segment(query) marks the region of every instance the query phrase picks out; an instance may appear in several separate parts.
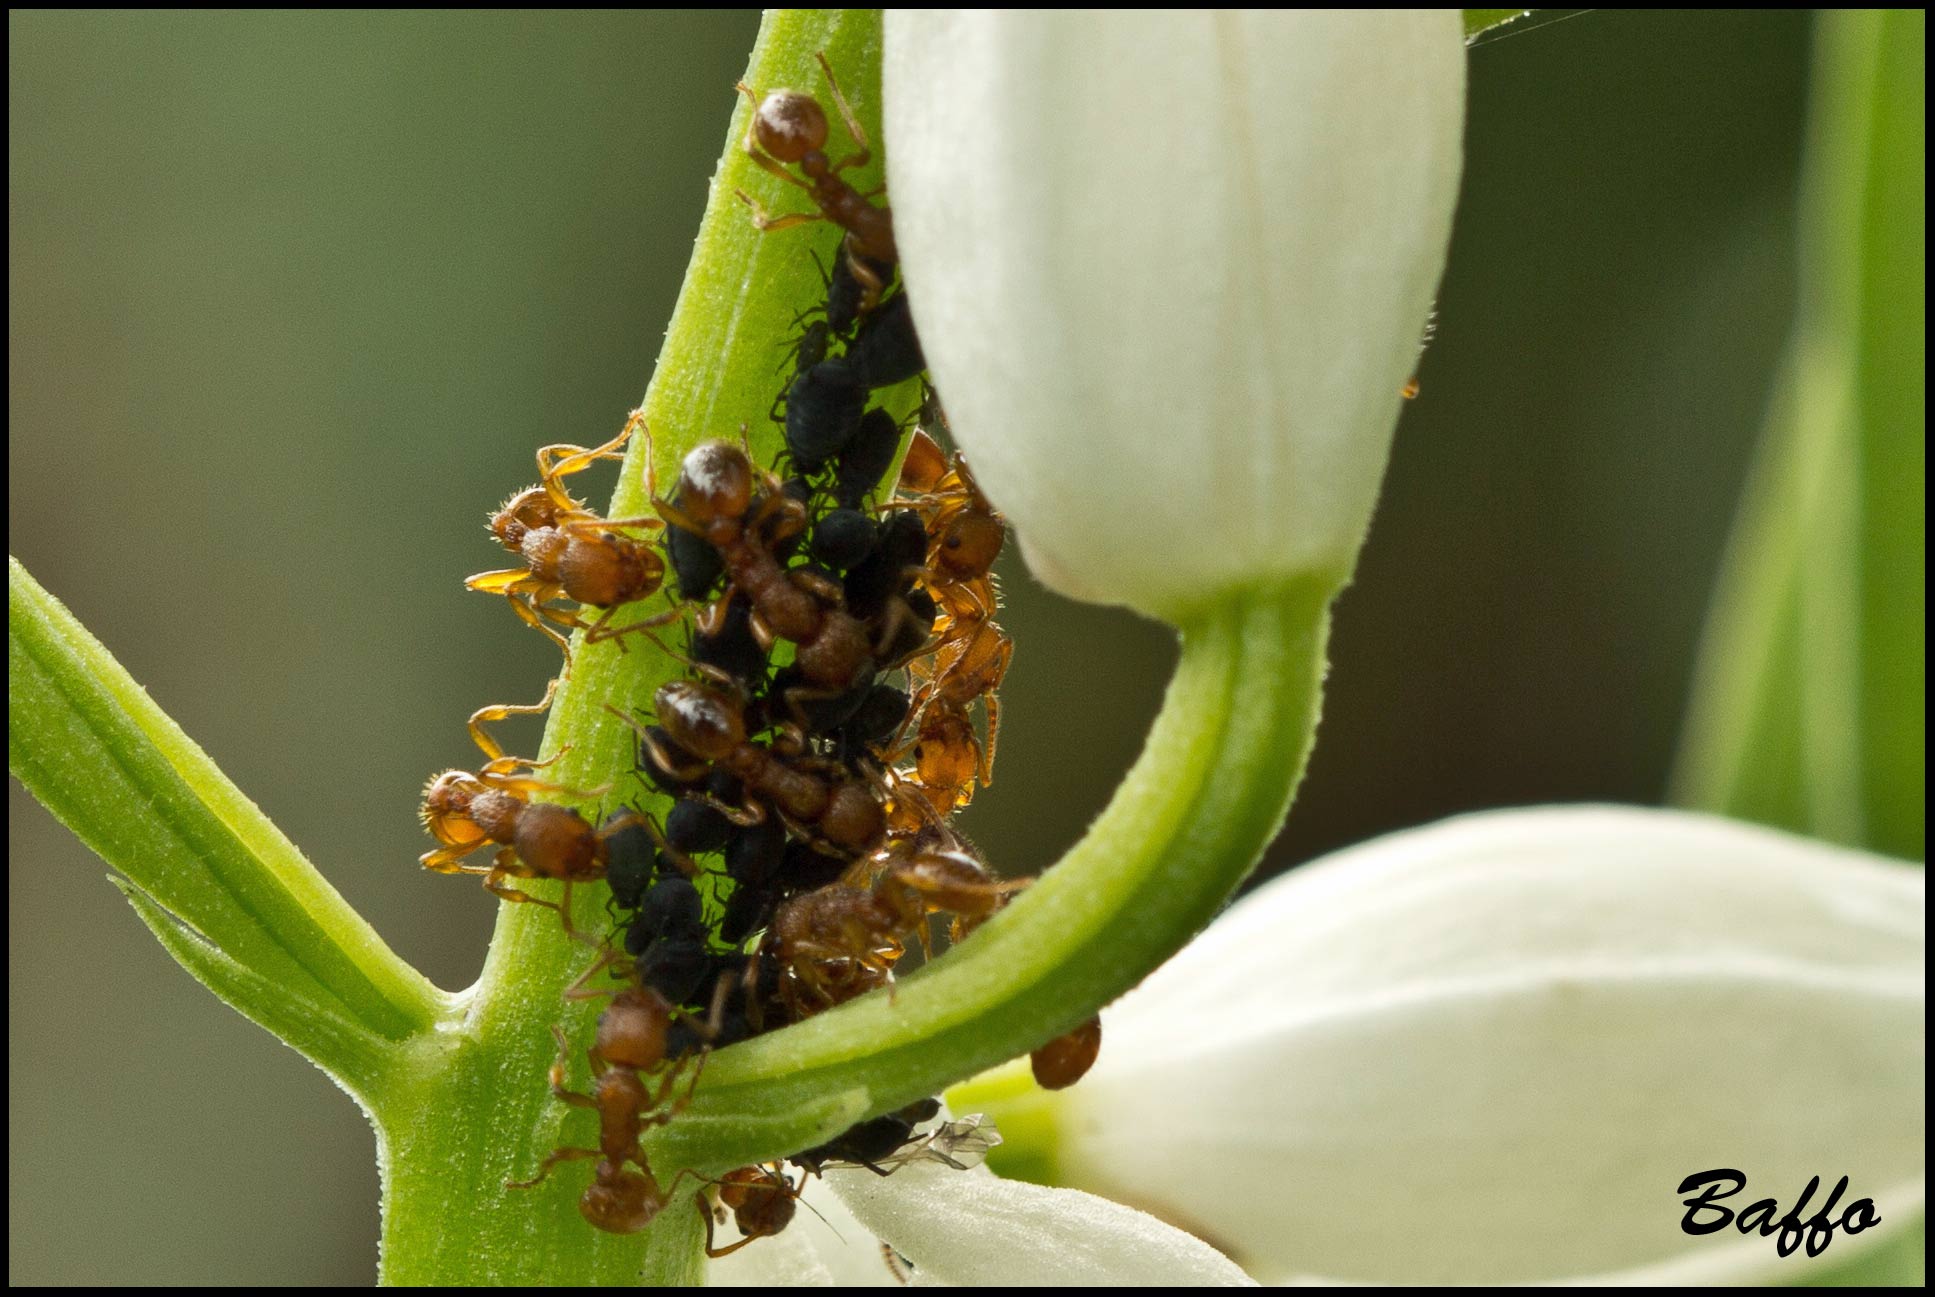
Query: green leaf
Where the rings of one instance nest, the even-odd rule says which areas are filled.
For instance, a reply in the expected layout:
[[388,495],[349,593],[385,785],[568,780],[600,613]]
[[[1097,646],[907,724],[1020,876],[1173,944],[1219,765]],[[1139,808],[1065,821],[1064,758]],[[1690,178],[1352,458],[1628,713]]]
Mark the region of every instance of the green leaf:
[[1822,13],[1803,193],[1801,303],[1785,370],[1716,593],[1675,783],[1680,801],[1911,859],[1925,856],[1925,13],[1895,10]]
[[1803,1286],[1826,1287],[1924,1287],[1926,1231],[1925,1210],[1918,1210],[1913,1223],[1898,1229],[1886,1229],[1895,1222],[1882,1222],[1886,1233],[1870,1246],[1860,1247],[1856,1240],[1836,1241],[1836,1251],[1826,1254],[1831,1259],[1840,1251],[1847,1259],[1824,1270],[1811,1271]]
[[307,999],[233,959],[129,881],[111,875],[110,880],[122,892],[165,949],[180,965],[223,1001],[280,1038],[286,1044],[320,1064],[361,1099],[380,1085],[386,1067],[394,1061],[395,1044],[369,1033],[328,1006]]
[[[15,561],[10,561],[9,766],[17,779],[132,885],[123,889],[174,956],[247,1016],[276,1031],[346,1083],[368,1079],[375,1042],[396,1042],[428,1027],[440,1011],[442,994],[396,956],[265,817],[174,724],[93,637]],[[296,1030],[292,1016],[316,1014],[312,1029]]]
[[1529,15],[1533,11],[1516,9],[1487,9],[1483,10],[1463,10],[1463,18],[1465,35],[1468,43],[1487,31],[1518,20]]

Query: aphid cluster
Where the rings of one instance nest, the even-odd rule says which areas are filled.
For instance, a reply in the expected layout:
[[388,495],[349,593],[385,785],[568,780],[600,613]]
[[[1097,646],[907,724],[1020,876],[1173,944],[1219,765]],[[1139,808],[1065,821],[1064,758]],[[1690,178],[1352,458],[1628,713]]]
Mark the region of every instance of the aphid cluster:
[[[596,1160],[580,1209],[593,1226],[620,1233],[642,1229],[671,1199],[645,1159],[644,1135],[682,1112],[708,1052],[891,985],[896,964],[915,942],[931,955],[941,926],[958,943],[1025,884],[996,878],[947,818],[992,778],[999,687],[1012,655],[991,570],[1006,531],[962,461],[917,427],[895,487],[885,478],[908,435],[872,395],[924,374],[907,294],[897,290],[891,210],[841,177],[871,157],[865,137],[822,56],[830,90],[857,148],[836,162],[825,154],[829,123],[818,101],[797,90],[757,95],[745,148],[761,168],[809,192],[815,212],[754,219],[766,231],[826,219],[842,229],[823,302],[805,315],[774,410],[786,447],[770,469],[755,463],[744,434],[693,448],[668,496],[658,497],[646,454],[650,517],[606,519],[569,494],[565,481],[648,434],[638,413],[600,446],[549,445],[538,451],[539,484],[514,495],[490,518],[490,532],[519,565],[469,578],[469,587],[500,595],[571,657],[570,630],[588,646],[649,637],[686,668],[634,708],[609,708],[636,732],[634,769],[603,790],[569,790],[543,778],[540,763],[508,756],[485,726],[550,704],[483,708],[469,722],[485,764],[436,776],[424,793],[423,820],[441,845],[422,858],[432,870],[480,874],[494,894],[558,909],[567,933],[599,951],[567,999],[609,997],[590,1048],[591,1092],[566,1088],[571,1049],[561,1028],[550,1083],[560,1101],[597,1112],[598,1146],[558,1148],[524,1188],[564,1161]],[[965,1166],[999,1138],[972,1118],[920,1132],[939,1113],[932,1099],[871,1120],[785,1161],[729,1172],[700,1203],[709,1230],[730,1211],[744,1237],[715,1256],[785,1228],[806,1175],[842,1163],[886,1173],[917,1156]],[[1095,1057],[1095,1022],[1035,1052],[1035,1071],[1046,1087],[1072,1083]],[[609,889],[610,932],[582,933],[570,924],[571,888],[602,881]],[[592,818],[539,797],[605,798],[610,809]],[[563,883],[561,902],[538,900],[515,884],[533,878]],[[661,821],[629,802],[652,792],[674,800]],[[617,614],[663,591],[671,606],[641,618]],[[930,388],[920,423],[946,426]],[[469,863],[487,845],[490,864]]]

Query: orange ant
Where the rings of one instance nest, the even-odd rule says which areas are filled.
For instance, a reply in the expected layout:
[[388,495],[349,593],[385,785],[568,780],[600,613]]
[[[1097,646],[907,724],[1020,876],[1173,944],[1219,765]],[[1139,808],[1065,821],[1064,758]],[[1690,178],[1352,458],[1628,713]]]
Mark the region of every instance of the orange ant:
[[[917,509],[927,522],[929,545],[924,581],[945,618],[932,649],[931,666],[913,665],[926,679],[916,692],[910,714],[917,718],[916,781],[943,815],[969,802],[976,776],[983,786],[990,784],[998,726],[996,692],[1012,659],[1012,639],[991,619],[998,597],[991,570],[1006,538],[1002,519],[985,498],[959,454],[948,458],[926,432],[916,429],[902,470],[899,502]],[[967,711],[976,699],[984,700],[988,721],[985,747],[975,736]]]
[[661,1063],[672,1010],[650,989],[634,987],[620,992],[599,1020],[597,1042],[587,1052],[593,1076],[593,1094],[584,1094],[564,1088],[570,1049],[561,1028],[552,1028],[560,1053],[550,1069],[551,1092],[562,1102],[599,1113],[600,1131],[598,1148],[559,1147],[546,1157],[530,1180],[505,1183],[507,1188],[524,1189],[538,1186],[560,1162],[598,1159],[593,1178],[579,1200],[580,1212],[595,1228],[626,1235],[643,1229],[663,1210],[681,1178],[694,1173],[682,1170],[669,1187],[661,1187],[650,1169],[641,1141],[647,1130],[667,1124],[689,1104],[705,1055],[701,1053],[684,1095],[674,1098],[686,1060],[676,1062],[654,1090],[639,1073]]
[[[542,905],[559,911],[569,935],[579,937],[569,918],[570,886],[604,876],[607,838],[627,826],[622,820],[595,830],[575,809],[527,799],[534,794],[582,795],[569,788],[514,773],[521,768],[535,770],[544,765],[505,755],[500,745],[483,729],[483,723],[513,715],[541,713],[549,704],[557,683],[554,679],[543,700],[530,706],[500,705],[481,708],[469,720],[470,733],[489,760],[476,773],[451,769],[433,777],[426,786],[420,813],[427,830],[443,845],[419,857],[423,867],[439,873],[482,874],[484,887],[504,900]],[[559,903],[540,899],[507,884],[510,879],[553,879],[564,884],[565,894]],[[490,843],[500,846],[489,866],[465,864],[465,858]]]
[[[662,525],[656,517],[621,520],[604,519],[569,495],[561,481],[600,460],[623,458],[621,449],[634,432],[644,429],[642,411],[635,411],[617,437],[595,449],[560,443],[537,450],[541,484],[514,495],[491,517],[488,527],[501,544],[524,560],[524,566],[476,574],[465,580],[468,588],[506,597],[519,617],[558,643],[569,658],[569,642],[557,628],[603,630],[618,607],[655,594],[662,587],[665,562],[651,545],[622,534],[627,529],[657,529]],[[548,605],[559,597],[604,610],[597,620],[587,623],[576,613]],[[673,610],[643,624],[659,625],[680,614]],[[651,455],[647,431],[647,486],[651,484]]]
[[1085,1075],[1097,1059],[1101,1043],[1102,1030],[1100,1018],[1096,1015],[1064,1035],[1047,1042],[1030,1054],[1031,1070],[1038,1085],[1044,1090],[1060,1090],[1073,1085]]
[[918,933],[925,947],[927,940],[925,919],[935,913],[951,914],[950,939],[959,942],[1004,905],[1011,894],[1028,886],[1030,880],[998,880],[957,835],[944,828],[931,828],[898,843],[883,859],[884,869],[873,891],[879,903],[895,916],[899,931]]
[[698,1207],[706,1225],[706,1255],[715,1259],[730,1255],[758,1239],[780,1234],[794,1218],[803,1183],[795,1185],[784,1173],[778,1162],[766,1165],[744,1167],[727,1173],[718,1183],[718,1198],[721,1209],[731,1210],[742,1237],[738,1242],[720,1248],[714,1245],[714,1213],[708,1209],[703,1193],[697,1196]]
[[[765,475],[765,489],[755,501],[755,470],[742,447],[711,440],[688,453],[682,466],[676,505],[655,498],[654,507],[665,522],[704,539],[721,554],[734,587],[752,604],[751,630],[761,649],[769,649],[776,638],[795,644],[795,663],[809,688],[786,691],[794,707],[804,698],[837,696],[873,671],[875,646],[868,626],[845,610],[841,585],[821,575],[786,569],[772,551],[772,545],[805,529],[809,517],[805,506],[782,491],[777,480]],[[730,591],[700,618],[699,633],[712,636],[723,631],[729,611]],[[593,639],[616,637],[648,624],[593,631]],[[778,523],[769,537],[767,524]]]
[[[676,781],[703,778],[714,765],[736,776],[746,793],[773,804],[785,824],[812,837],[814,845],[846,854],[863,854],[875,848],[885,833],[885,813],[873,787],[847,775],[840,765],[799,755],[803,741],[792,735],[789,754],[747,740],[743,706],[721,691],[693,681],[677,680],[661,685],[653,698],[659,724],[674,746],[691,755],[689,760],[660,740],[656,733],[607,705],[607,709],[635,728],[651,762]],[[743,824],[759,823],[766,813],[757,802],[740,807],[721,807],[730,819]]]
[[[1000,881],[948,830],[931,828],[898,843],[879,859],[882,874],[871,890],[839,883],[791,898],[776,911],[770,931],[773,952],[790,977],[781,994],[802,1017],[806,1012],[790,988],[803,987],[827,1008],[887,982],[908,936],[917,934],[924,948],[928,944],[927,917],[938,912],[952,914],[951,937],[958,942],[1003,905],[1010,894],[1028,885],[1026,880]],[[934,845],[936,835],[944,835],[943,845]]]
[[[761,96],[742,81],[735,87],[755,105],[742,147],[755,164],[783,181],[807,190],[819,211],[770,216],[745,191],[734,191],[752,210],[755,225],[763,231],[781,230],[824,219],[845,230],[842,246],[848,268],[863,290],[858,314],[867,315],[878,302],[897,257],[891,209],[867,201],[884,191],[884,186],[863,194],[838,174],[845,170],[866,165],[872,157],[868,138],[839,86],[824,52],[816,55],[856,151],[835,162],[824,151],[829,135],[829,123],[821,104],[806,92],[778,89]],[[797,165],[802,176],[787,171],[788,164]]]
[[[898,935],[901,919],[871,892],[861,888],[835,884],[789,898],[776,910],[768,933],[767,946],[787,974],[780,988],[781,1000],[797,1019],[844,1002],[890,982],[892,968],[905,949]],[[801,1002],[800,989],[812,995],[811,1003]]]
[[[915,764],[910,774],[904,770],[895,772],[895,782],[910,785],[936,815],[947,815],[970,801],[985,751],[965,712],[955,709],[930,707],[920,718],[912,749]],[[893,824],[897,830],[914,829],[923,821],[916,806],[896,803]]]

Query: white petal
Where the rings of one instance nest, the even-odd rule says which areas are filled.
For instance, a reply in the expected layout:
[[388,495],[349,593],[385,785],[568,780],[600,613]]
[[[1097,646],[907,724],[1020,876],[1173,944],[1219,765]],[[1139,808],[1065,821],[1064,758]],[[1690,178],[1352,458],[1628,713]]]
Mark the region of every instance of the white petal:
[[887,15],[884,95],[897,240],[927,359],[979,481],[1010,517],[1036,575],[1067,594],[1170,616],[1239,584],[1310,574],[1347,576],[1374,503],[1400,401],[1443,263],[1460,166],[1465,55],[1456,11],[894,11]]
[[1768,1196],[1790,1207],[1810,1177],[1853,1177],[1850,1195],[1874,1198],[1885,1228],[1834,1242],[1823,1261],[1837,1264],[1920,1213],[1924,1189],[1924,879],[1922,870],[1715,818],[1612,807],[1472,815],[1351,849],[1263,887],[1107,1014],[1102,1061],[1062,1099],[1061,1169],[1071,1184],[1140,1201],[1175,1222],[1202,1222],[1258,1277],[1466,1283],[1582,1279],[1792,1278],[1801,1263],[1776,1258],[1771,1238],[1681,1233],[1680,1179],[1714,1167],[1740,1168],[1749,1183],[1734,1207]]
[[918,1283],[957,1285],[1120,1285],[1223,1286],[1252,1284],[1243,1271],[1206,1243],[1137,1210],[1086,1193],[1003,1180],[981,1169],[964,1172],[915,1162],[886,1178],[851,1169],[833,1172],[828,1182],[861,1222],[912,1262]]

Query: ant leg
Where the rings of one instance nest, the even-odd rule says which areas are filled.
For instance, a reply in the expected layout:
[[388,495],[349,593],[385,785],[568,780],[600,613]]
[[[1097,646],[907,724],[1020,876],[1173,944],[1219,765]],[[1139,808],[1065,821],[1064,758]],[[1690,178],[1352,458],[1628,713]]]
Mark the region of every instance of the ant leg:
[[554,641],[564,654],[568,668],[571,660],[571,649],[568,638],[548,625],[530,598],[536,591],[548,588],[548,583],[536,582],[529,570],[505,569],[472,576],[466,580],[466,588],[505,596],[519,618]]
[[756,1234],[744,1236],[737,1242],[721,1248],[715,1246],[715,1236],[713,1230],[713,1220],[702,1193],[695,1196],[700,1212],[706,1223],[706,1238],[705,1253],[708,1258],[719,1259],[733,1254],[759,1239],[766,1236]]
[[485,867],[462,865],[463,859],[488,843],[482,838],[472,843],[447,846],[423,854],[419,859],[422,867],[432,871],[447,874],[482,873],[489,872]]
[[602,534],[626,529],[652,531],[660,530],[664,524],[656,516],[625,519],[609,519],[598,517],[584,517],[560,523],[560,529],[574,538],[587,537],[595,539]]
[[[710,1048],[705,1048],[695,1055],[689,1055],[674,1064],[667,1072],[657,1090],[648,1093],[646,1111],[652,1115],[641,1118],[641,1126],[667,1125],[690,1104],[692,1098],[710,1052]],[[672,1095],[680,1082],[685,1063],[696,1058],[684,1095],[673,1101]],[[669,1104],[663,1113],[654,1111]]]
[[476,710],[468,720],[468,729],[474,741],[490,760],[495,761],[506,757],[503,748],[483,728],[484,722],[492,722],[520,715],[540,715],[547,711],[553,700],[559,681],[554,677],[549,683],[544,697],[534,705],[491,705]]
[[553,620],[577,630],[577,618],[571,618],[571,614],[558,614],[514,594],[511,598],[511,610],[530,627],[551,641],[565,656],[565,670],[571,670],[571,637],[550,626]]
[[695,758],[689,764],[674,757],[648,728],[635,717],[606,702],[603,708],[633,730],[639,737],[648,757],[663,771],[676,781],[689,782],[704,778],[711,770],[710,764]]
[[581,790],[565,785],[511,775],[510,771],[520,766],[538,769],[554,764],[565,756],[569,749],[567,745],[551,758],[540,761],[529,761],[513,757],[504,757],[490,763],[477,773],[478,780],[492,788],[521,795],[551,794],[587,801],[594,800],[611,791],[610,784],[591,790]]
[[639,621],[616,627],[607,624],[616,609],[610,609],[596,621],[588,625],[586,643],[599,643],[609,640],[619,640],[622,649],[624,636],[635,633],[642,634],[669,656],[684,660],[682,655],[651,633],[654,628],[681,620],[688,611],[684,604]]
[[869,141],[854,112],[841,89],[824,52],[820,51],[815,55],[824,72],[841,116],[859,151],[834,164],[832,170],[836,172],[855,166],[865,166],[871,157]]
[[801,569],[789,569],[786,575],[796,587],[820,600],[830,608],[845,608],[844,588],[841,583],[821,574]]
[[613,996],[617,993],[612,990],[589,989],[587,985],[598,973],[623,959],[617,950],[607,947],[602,949],[599,957],[561,994],[561,998],[569,1002]]
[[655,496],[652,501],[654,511],[667,523],[703,539],[707,538],[707,528],[670,502]]
[[558,903],[536,897],[508,885],[502,880],[506,875],[500,874],[501,866],[486,875],[483,886],[495,895],[508,902],[533,904],[559,911],[562,915],[562,910]]
[[574,881],[566,878],[562,883],[561,897],[557,907],[565,934],[569,939],[596,950],[603,949],[600,941],[577,928],[571,917],[571,900]]
[[550,1087],[555,1098],[571,1106],[596,1110],[598,1102],[591,1096],[566,1089],[564,1080],[569,1061],[569,1046],[561,1026],[553,1025],[551,1030],[559,1051],[549,1070]]
[[684,852],[673,846],[665,836],[658,823],[648,817],[641,817],[641,822],[659,850],[665,854],[687,879],[696,879],[704,870]]
[[[735,190],[735,194],[752,210],[753,225],[762,232],[779,231],[814,222],[825,220],[825,216],[819,212],[786,214],[778,216],[771,215],[754,199],[743,191]],[[789,180],[794,178],[787,174]]]
[[633,416],[613,439],[595,448],[590,448],[568,443],[551,444],[540,448],[536,453],[541,479],[555,501],[562,492],[558,479],[583,471],[598,460],[622,459],[622,448],[642,422],[635,410]]
[[564,1162],[593,1159],[601,1156],[600,1150],[579,1148],[558,1148],[543,1160],[536,1175],[525,1181],[506,1181],[504,1187],[508,1189],[531,1189],[544,1181],[555,1166]]
[[987,736],[985,746],[980,747],[980,758],[979,781],[983,787],[991,786],[996,740],[998,732],[998,703],[995,694],[991,691],[982,696],[986,711]]

